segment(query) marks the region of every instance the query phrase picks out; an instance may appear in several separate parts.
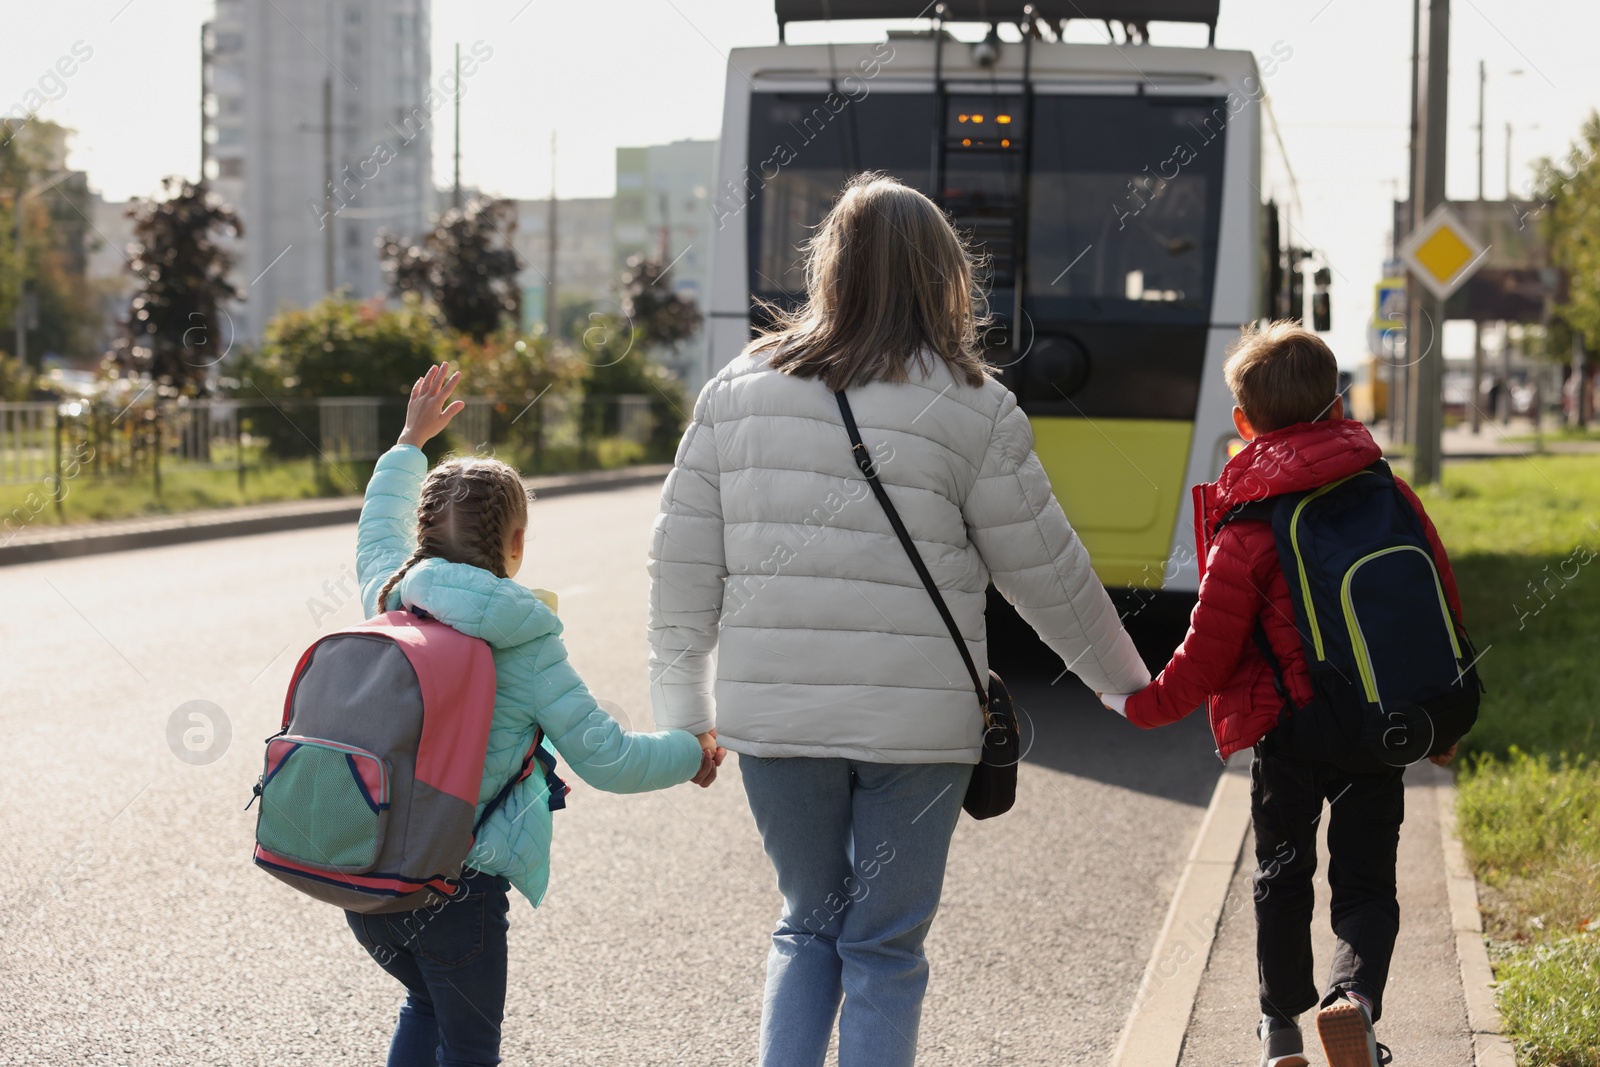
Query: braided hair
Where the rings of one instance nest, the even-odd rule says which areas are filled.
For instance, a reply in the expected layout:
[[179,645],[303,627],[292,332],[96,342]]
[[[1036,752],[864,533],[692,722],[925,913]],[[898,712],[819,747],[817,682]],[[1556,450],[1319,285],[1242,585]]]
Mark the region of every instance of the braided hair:
[[448,459],[434,468],[423,482],[418,505],[416,549],[384,585],[377,600],[377,611],[385,611],[390,595],[410,569],[424,559],[437,558],[478,567],[505,578],[505,551],[511,532],[526,525],[528,492],[516,470],[501,461],[485,458],[465,457]]

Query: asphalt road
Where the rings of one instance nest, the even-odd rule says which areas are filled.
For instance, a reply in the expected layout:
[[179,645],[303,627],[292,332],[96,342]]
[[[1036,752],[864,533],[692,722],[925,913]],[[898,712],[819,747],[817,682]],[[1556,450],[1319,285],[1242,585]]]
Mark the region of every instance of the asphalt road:
[[[338,911],[295,893],[249,864],[255,813],[243,811],[297,655],[320,631],[359,620],[359,607],[337,591],[353,567],[354,527],[341,526],[0,569],[0,753],[0,1065],[382,1063],[400,990],[356,945]],[[933,974],[920,1044],[922,1064],[1103,1064],[1117,1037],[1219,769],[1200,721],[1145,735],[1102,710],[1079,684],[1043,666],[1007,677],[1035,732],[1015,812],[983,825],[964,819],[956,834],[943,906],[929,942]],[[551,893],[538,911],[514,898],[504,1058],[514,1064],[751,1064],[766,943],[780,903],[731,759],[711,791],[687,785],[634,798],[605,795],[576,782],[568,810],[558,813]],[[638,488],[537,502],[526,582],[558,591],[573,660],[592,688],[635,727],[647,728],[644,558],[657,490]],[[182,704],[198,699],[217,705],[232,732],[188,737],[211,763],[184,762],[186,709],[169,744],[169,723]]]

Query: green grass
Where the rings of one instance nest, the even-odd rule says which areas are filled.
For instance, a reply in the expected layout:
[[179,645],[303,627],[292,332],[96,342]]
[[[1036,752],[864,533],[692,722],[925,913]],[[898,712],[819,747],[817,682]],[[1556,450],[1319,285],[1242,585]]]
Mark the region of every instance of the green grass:
[[1498,983],[1498,1002],[1508,1030],[1516,1045],[1518,1063],[1556,1067],[1597,1067],[1600,1063],[1600,938],[1591,934],[1516,948],[1497,947],[1492,956]]
[[1465,621],[1483,657],[1478,665],[1488,689],[1477,726],[1463,745],[1470,754],[1458,779],[1460,832],[1478,875],[1503,1015],[1525,1067],[1600,1067],[1600,760],[1600,604],[1600,454],[1485,461],[1447,466],[1444,484],[1421,494],[1450,552],[1462,593]]
[[1465,623],[1480,654],[1479,670],[1488,689],[1477,726],[1466,740],[1467,750],[1504,755],[1514,746],[1541,753],[1582,752],[1600,755],[1600,583],[1600,455],[1494,460],[1447,465],[1443,486],[1422,491],[1422,497],[1445,542],[1460,586]]
[[64,483],[62,506],[56,509],[50,486],[42,482],[0,487],[0,516],[11,515],[13,528],[26,518],[24,525],[57,525],[328,496],[359,493],[370,475],[372,464],[317,465],[306,459],[248,471],[242,489],[235,470],[164,469],[159,498],[148,469],[135,475],[118,474],[95,477],[87,472]]
[[[48,478],[15,485],[0,485],[0,543],[18,529],[98,521],[361,493],[372,471],[373,463],[317,463],[306,459],[265,462],[248,467],[242,488],[236,469],[195,469],[174,465],[163,468],[159,496],[148,466],[136,472],[97,475],[89,468],[65,481],[61,508],[56,508]],[[536,466],[533,455],[502,457],[516,464],[528,477],[598,468],[608,470],[644,463],[649,460],[645,446],[619,436],[593,440],[586,450],[572,445],[545,448]]]

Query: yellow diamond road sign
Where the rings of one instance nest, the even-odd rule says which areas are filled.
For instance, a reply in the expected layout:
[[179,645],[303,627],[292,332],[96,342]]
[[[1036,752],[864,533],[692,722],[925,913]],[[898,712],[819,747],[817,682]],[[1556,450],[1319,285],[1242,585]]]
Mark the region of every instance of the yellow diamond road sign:
[[1441,202],[1404,241],[1399,250],[1399,256],[1421,283],[1440,300],[1446,299],[1459,289],[1484,263],[1488,251],[1445,204]]

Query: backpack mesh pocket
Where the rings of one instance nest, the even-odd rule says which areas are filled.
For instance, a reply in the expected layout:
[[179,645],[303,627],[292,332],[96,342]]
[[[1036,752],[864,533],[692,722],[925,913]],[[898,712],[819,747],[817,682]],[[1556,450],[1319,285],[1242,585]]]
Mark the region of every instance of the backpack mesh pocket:
[[268,747],[257,833],[258,843],[265,849],[309,867],[348,873],[371,871],[381,851],[388,806],[389,778],[387,763],[370,752],[337,743],[287,735],[274,740]]

